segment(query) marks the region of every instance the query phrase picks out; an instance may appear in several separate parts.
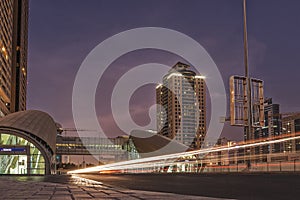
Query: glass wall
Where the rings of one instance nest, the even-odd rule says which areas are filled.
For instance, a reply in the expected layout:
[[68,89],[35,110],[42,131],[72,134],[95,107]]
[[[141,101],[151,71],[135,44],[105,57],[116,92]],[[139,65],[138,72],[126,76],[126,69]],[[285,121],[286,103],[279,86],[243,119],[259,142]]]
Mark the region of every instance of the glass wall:
[[8,134],[0,133],[0,174],[45,174],[45,160],[41,153],[36,146],[31,143],[25,139],[14,135]]

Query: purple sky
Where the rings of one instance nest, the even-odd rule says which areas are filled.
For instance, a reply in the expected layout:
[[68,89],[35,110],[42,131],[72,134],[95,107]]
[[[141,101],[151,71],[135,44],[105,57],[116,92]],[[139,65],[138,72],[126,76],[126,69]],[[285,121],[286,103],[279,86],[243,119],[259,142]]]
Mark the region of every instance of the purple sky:
[[[230,75],[243,75],[243,65],[242,8],[242,0],[191,0],[187,1],[165,0],[143,0],[109,0],[105,1],[97,0],[30,0],[29,38],[28,109],[38,109],[48,112],[60,123],[65,127],[73,127],[72,108],[72,89],[77,70],[86,56],[94,47],[107,38],[122,31],[134,28],[152,26],[173,29],[188,35],[198,41],[207,50],[218,66],[228,91],[228,79]],[[282,112],[300,111],[300,97],[298,83],[300,58],[299,54],[300,42],[298,38],[300,34],[300,15],[298,9],[300,5],[299,0],[248,0],[248,19],[250,66],[251,76],[265,80],[265,96],[272,97],[275,103],[280,103]],[[105,131],[114,136],[122,134],[112,120],[110,108],[110,96],[114,85],[121,76],[134,66],[145,63],[154,62],[162,63],[171,66],[182,59],[175,55],[157,50],[146,50],[133,52],[121,57],[112,64],[106,72],[98,87],[96,99],[96,107],[99,120]],[[148,85],[138,90],[132,98],[131,105],[132,117],[140,126],[149,123],[148,108],[155,103],[155,85]],[[242,138],[242,130],[226,126],[222,136],[238,140]]]

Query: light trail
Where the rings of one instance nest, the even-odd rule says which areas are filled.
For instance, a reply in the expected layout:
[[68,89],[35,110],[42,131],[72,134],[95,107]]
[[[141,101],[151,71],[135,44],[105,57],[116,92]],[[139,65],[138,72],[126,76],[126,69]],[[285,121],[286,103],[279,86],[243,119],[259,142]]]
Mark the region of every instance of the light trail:
[[133,169],[138,168],[155,167],[164,166],[168,164],[173,163],[174,165],[174,161],[170,161],[169,159],[175,160],[182,157],[187,157],[197,155],[202,155],[215,152],[224,151],[236,150],[242,148],[246,148],[258,146],[284,142],[292,140],[300,139],[300,135],[297,136],[284,138],[279,139],[246,144],[227,147],[221,146],[223,147],[215,147],[197,150],[186,152],[172,154],[157,156],[126,161],[109,164],[93,167],[88,168],[69,171],[68,174],[84,173],[97,172],[108,170],[116,170]]

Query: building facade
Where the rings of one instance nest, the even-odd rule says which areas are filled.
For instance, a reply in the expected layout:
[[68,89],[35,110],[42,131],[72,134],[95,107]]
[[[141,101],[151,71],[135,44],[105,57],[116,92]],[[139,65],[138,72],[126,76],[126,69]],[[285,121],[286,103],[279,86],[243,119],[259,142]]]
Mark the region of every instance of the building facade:
[[0,57],[0,100],[0,117],[12,112],[21,111],[26,109],[26,96],[27,74],[27,52],[28,18],[28,0],[4,0],[0,2],[0,50],[1,48]]
[[163,78],[163,83],[158,85],[156,88],[157,117],[157,127],[158,133],[164,136],[177,141],[187,146],[197,149],[202,147],[206,133],[206,90],[204,77],[196,74],[194,71],[189,70],[190,66],[184,63],[178,62],[169,71]]
[[[280,111],[280,105],[278,104],[274,104],[272,98],[269,98],[264,101],[264,126],[255,129],[254,135],[254,139],[264,139],[273,138],[282,134],[282,127]],[[282,145],[278,143],[279,144],[274,144],[257,147],[255,149],[255,153],[258,154],[262,154],[275,153],[282,152]]]
[[[289,134],[292,136],[290,137],[298,135],[300,132],[300,113],[296,113],[288,116],[283,117],[282,120],[282,133],[285,134]],[[293,140],[286,142],[283,143],[284,152],[295,152],[300,150],[300,141],[298,138],[297,140]]]

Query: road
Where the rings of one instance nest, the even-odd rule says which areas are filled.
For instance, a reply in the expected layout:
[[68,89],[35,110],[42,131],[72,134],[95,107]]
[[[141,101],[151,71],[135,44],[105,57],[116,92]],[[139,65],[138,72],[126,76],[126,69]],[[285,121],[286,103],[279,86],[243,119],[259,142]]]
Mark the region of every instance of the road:
[[283,200],[292,199],[300,199],[300,174],[133,174],[129,175],[124,174],[106,175],[79,175],[83,177],[102,182],[116,187],[120,187],[129,189],[176,193],[176,194],[195,195],[200,196],[224,198],[241,199],[285,199]]

